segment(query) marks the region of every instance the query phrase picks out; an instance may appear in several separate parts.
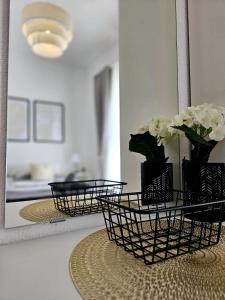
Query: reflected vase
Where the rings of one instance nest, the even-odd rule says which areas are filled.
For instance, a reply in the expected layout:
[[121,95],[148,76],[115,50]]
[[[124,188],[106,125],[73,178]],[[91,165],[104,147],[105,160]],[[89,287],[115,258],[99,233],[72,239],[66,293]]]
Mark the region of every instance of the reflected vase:
[[146,161],[142,163],[141,164],[141,183],[142,201],[142,205],[146,205],[154,203],[151,198],[151,192],[155,190],[162,191],[168,190],[173,188],[173,167],[172,163],[155,163],[147,161]]

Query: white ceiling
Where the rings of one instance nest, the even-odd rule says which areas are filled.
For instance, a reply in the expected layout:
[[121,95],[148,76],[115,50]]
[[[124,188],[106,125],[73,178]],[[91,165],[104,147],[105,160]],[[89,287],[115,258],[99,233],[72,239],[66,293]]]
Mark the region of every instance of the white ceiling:
[[[98,57],[103,53],[107,51],[118,43],[118,0],[49,0],[48,2],[61,6],[71,15],[73,24],[73,32],[74,36],[73,40],[62,57],[57,59],[66,64],[81,65],[87,65],[97,57]],[[10,15],[10,51],[17,49],[17,51],[21,51],[27,55],[31,55],[31,50],[21,32],[21,11],[26,4],[34,2],[45,2],[47,1],[21,0],[11,0]]]

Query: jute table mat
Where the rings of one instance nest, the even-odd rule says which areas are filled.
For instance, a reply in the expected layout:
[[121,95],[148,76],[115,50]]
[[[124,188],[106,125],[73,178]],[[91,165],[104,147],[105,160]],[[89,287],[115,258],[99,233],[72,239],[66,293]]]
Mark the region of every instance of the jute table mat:
[[169,299],[174,300],[220,300],[225,299],[225,230],[223,227],[222,236],[219,244],[210,248],[198,251],[193,254],[189,254],[150,266],[146,266],[143,262],[138,260],[114,243],[108,240],[106,230],[100,230],[88,236],[77,245],[73,251],[70,258],[70,272],[72,280],[84,300],[165,300]]
[[62,213],[55,208],[53,200],[47,200],[45,201],[39,201],[39,202],[28,205],[21,209],[19,215],[23,218],[30,221],[38,223],[49,222],[58,218],[68,218],[69,216],[65,214]]

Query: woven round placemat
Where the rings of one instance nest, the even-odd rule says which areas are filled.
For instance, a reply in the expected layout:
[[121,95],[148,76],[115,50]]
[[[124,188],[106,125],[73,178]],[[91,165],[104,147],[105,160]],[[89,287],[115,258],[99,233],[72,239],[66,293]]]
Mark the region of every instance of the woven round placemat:
[[23,218],[30,221],[38,223],[49,222],[52,220],[59,218],[68,218],[69,216],[65,214],[62,213],[55,208],[53,200],[48,200],[44,201],[39,201],[39,202],[28,205],[21,209],[19,215]]
[[88,300],[165,300],[169,299],[174,300],[220,300],[225,299],[225,229],[223,229],[221,239],[219,244],[213,247],[182,256],[149,266],[147,266],[113,242],[108,240],[106,230],[100,230],[90,235],[83,240],[76,246],[71,255],[69,264],[71,277],[73,282],[83,299]]

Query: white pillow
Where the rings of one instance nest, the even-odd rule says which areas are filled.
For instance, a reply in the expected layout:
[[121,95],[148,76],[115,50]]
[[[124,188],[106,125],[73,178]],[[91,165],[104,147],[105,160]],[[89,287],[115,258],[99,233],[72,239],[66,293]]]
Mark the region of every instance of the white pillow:
[[54,173],[53,169],[50,165],[46,164],[31,164],[31,176],[33,180],[53,180],[54,178]]

